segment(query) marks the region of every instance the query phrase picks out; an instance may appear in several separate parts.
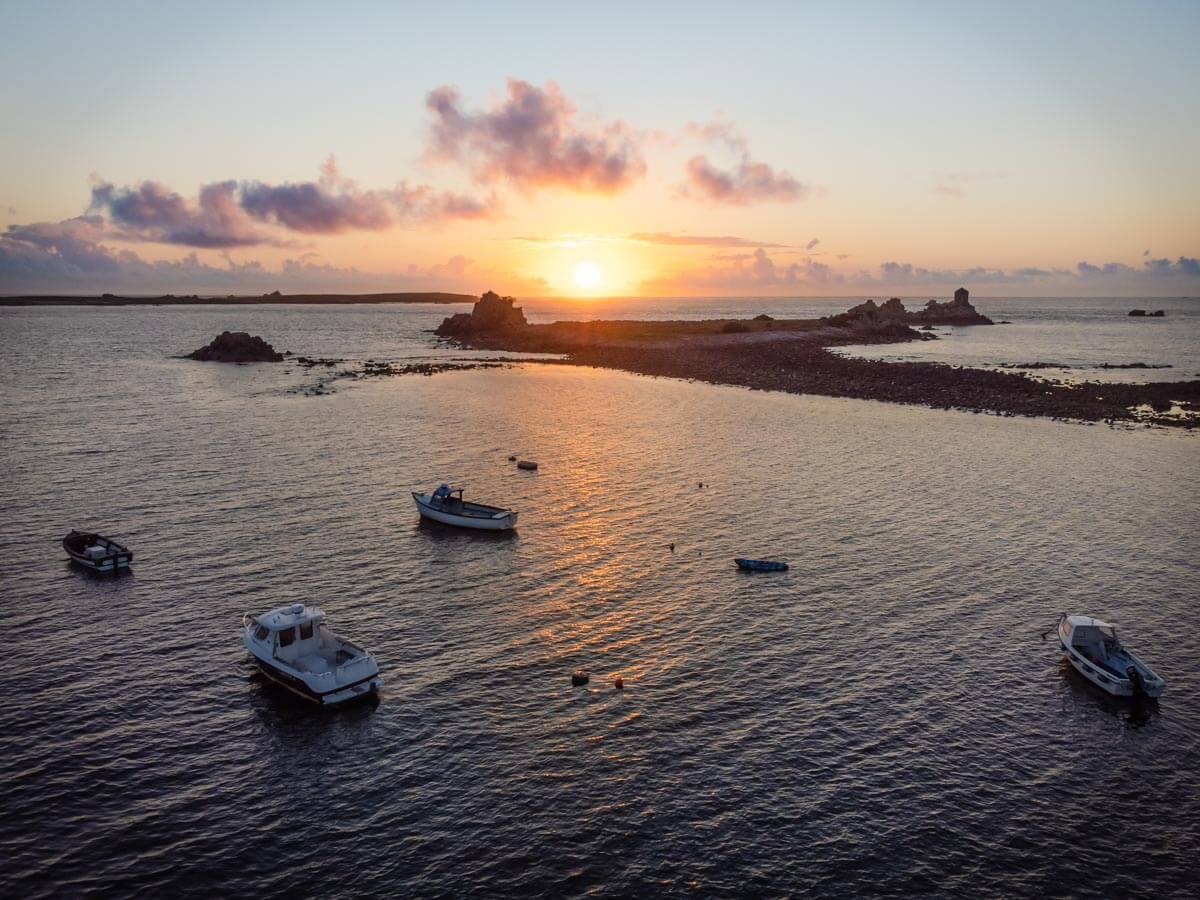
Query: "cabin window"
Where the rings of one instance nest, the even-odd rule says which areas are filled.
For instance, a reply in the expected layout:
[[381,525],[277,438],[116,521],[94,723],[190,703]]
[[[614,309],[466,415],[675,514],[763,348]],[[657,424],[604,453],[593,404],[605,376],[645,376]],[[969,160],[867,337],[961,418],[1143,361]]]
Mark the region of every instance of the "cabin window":
[[313,625],[311,620],[300,624],[300,640],[310,639],[313,635]]
[[255,638],[260,641],[266,638],[269,632],[265,625],[259,625],[255,632]]
[[289,628],[278,633],[279,647],[286,647],[292,644],[295,639],[295,628]]

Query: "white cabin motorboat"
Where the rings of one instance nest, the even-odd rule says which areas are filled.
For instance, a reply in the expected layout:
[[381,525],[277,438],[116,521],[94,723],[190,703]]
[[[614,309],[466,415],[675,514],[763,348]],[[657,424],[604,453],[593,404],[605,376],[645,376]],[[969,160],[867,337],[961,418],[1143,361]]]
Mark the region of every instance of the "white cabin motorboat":
[[1160,697],[1166,682],[1121,644],[1112,625],[1095,618],[1064,614],[1059,619],[1057,631],[1061,645],[1073,667],[1091,682],[1114,696],[1145,696],[1151,698]]
[[429,494],[411,493],[422,517],[444,524],[467,528],[495,531],[513,530],[516,526],[518,514],[510,510],[463,500],[463,488],[443,484]]
[[93,533],[86,533],[73,530],[62,540],[62,546],[74,562],[91,570],[101,572],[116,572],[129,566],[133,558],[132,552],[127,548],[106,537]]
[[324,624],[325,614],[318,608],[299,603],[257,616],[247,612],[243,617],[244,643],[264,675],[301,697],[323,705],[337,704],[376,693],[382,683],[376,659],[364,649],[329,630]]

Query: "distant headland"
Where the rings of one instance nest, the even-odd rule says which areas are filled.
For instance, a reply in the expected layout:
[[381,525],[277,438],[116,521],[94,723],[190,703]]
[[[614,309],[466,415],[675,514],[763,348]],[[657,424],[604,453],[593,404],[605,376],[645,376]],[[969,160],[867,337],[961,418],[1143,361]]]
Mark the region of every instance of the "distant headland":
[[439,292],[405,292],[358,294],[283,294],[277,291],[260,295],[230,295],[222,297],[193,295],[123,296],[107,293],[96,296],[40,296],[36,295],[0,297],[0,306],[119,306],[142,305],[168,306],[187,305],[325,304],[332,305],[408,303],[473,303],[477,298],[473,295]]

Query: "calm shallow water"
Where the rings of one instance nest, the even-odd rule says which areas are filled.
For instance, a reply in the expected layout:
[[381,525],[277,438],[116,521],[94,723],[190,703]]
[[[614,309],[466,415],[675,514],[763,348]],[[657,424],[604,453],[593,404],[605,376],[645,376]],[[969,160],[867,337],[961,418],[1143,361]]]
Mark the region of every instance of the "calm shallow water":
[[[332,398],[287,393],[306,377],[282,367],[207,365],[163,358],[199,346],[223,328],[247,328],[299,353],[382,359],[435,355],[422,332],[454,308],[25,310],[0,312],[0,424],[4,464],[0,591],[9,702],[0,707],[1,891],[4,895],[281,893],[510,895],[603,893],[1042,894],[1184,896],[1194,887],[1200,810],[1200,637],[1196,632],[1200,446],[1194,437],[764,393],[596,371],[534,366],[340,384]],[[387,683],[380,703],[324,714],[282,696],[254,674],[240,642],[240,614],[301,600],[324,605],[335,626],[377,653]],[[1093,691],[1039,635],[1062,609],[1107,616],[1169,683],[1161,704],[1140,714]],[[498,540],[419,527],[407,490],[450,478],[522,511],[518,535]],[[91,577],[68,566],[57,542],[71,526],[112,532],[135,549],[135,573],[119,579]],[[787,558],[793,570],[777,577],[736,574],[732,555]],[[538,474],[516,472],[510,452],[539,460]],[[579,666],[593,673],[589,689],[572,689],[568,675]]]

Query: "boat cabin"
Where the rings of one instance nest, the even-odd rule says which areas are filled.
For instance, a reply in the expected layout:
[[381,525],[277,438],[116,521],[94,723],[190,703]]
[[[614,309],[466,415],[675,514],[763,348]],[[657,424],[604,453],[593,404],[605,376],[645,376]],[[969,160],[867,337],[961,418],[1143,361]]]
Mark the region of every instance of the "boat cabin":
[[1113,626],[1100,620],[1084,616],[1068,616],[1062,626],[1062,632],[1070,646],[1078,652],[1091,659],[1105,663],[1123,649]]
[[296,669],[317,673],[331,670],[355,656],[342,646],[348,642],[341,641],[323,626],[325,615],[319,608],[297,603],[289,607],[278,609],[257,618],[253,636],[255,640],[267,646],[273,658]]

